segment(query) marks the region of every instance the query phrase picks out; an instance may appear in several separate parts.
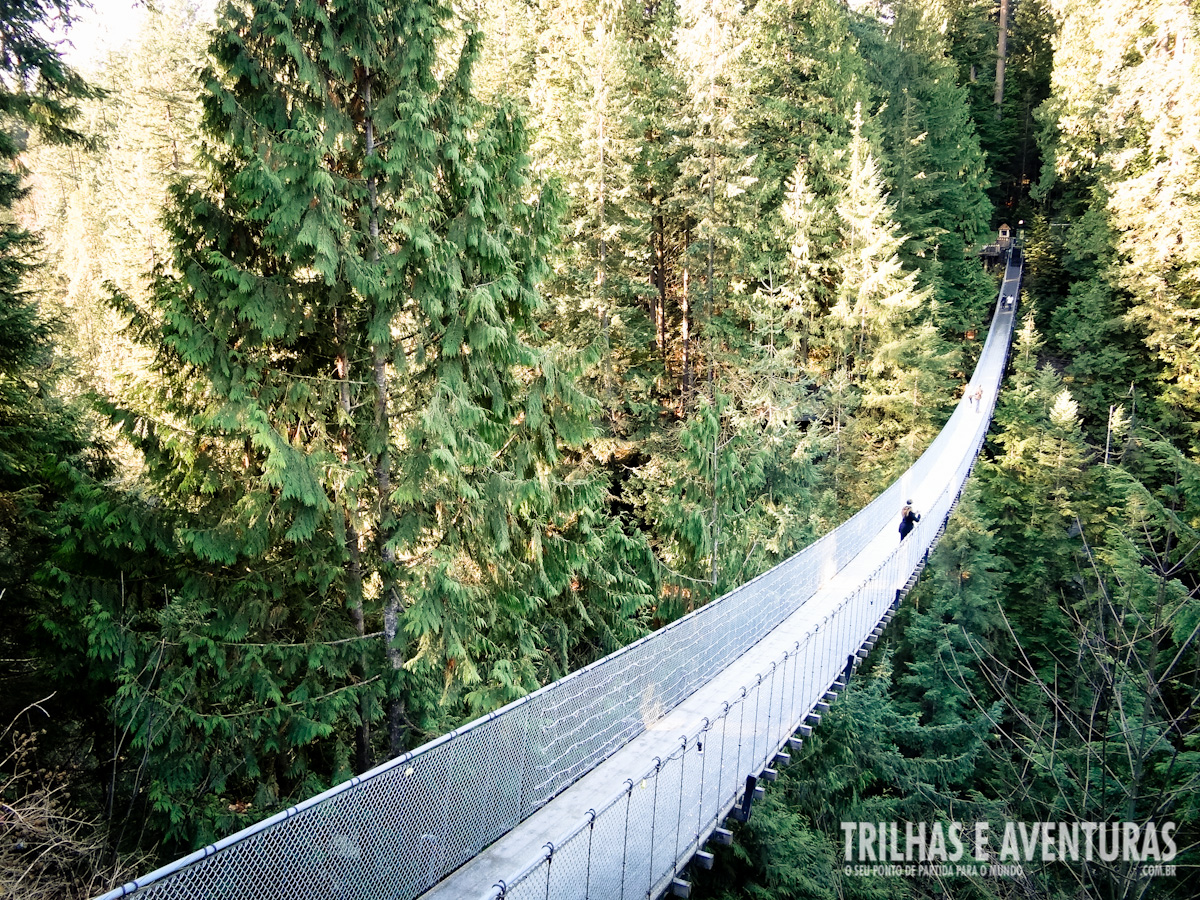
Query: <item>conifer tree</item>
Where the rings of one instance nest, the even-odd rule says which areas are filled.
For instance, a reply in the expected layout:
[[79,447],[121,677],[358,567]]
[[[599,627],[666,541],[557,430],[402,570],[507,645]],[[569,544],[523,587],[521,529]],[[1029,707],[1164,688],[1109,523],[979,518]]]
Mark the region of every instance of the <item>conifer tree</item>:
[[[829,251],[832,240],[828,211],[809,186],[808,167],[800,161],[786,183],[786,194],[781,208],[788,265],[779,273],[781,280],[778,290],[774,290],[774,272],[763,290],[767,307],[779,306],[779,325],[767,325],[773,340],[778,329],[780,351],[794,367],[807,366],[816,319],[828,309],[830,286],[834,279]],[[776,293],[779,301],[771,302]]]
[[[994,543],[980,505],[981,488],[972,481],[930,560],[931,577],[922,580],[901,615],[893,694],[901,710],[914,714],[901,728],[897,738],[907,755],[928,762],[929,782],[969,790],[977,784],[988,757],[987,738],[1004,711],[995,689],[980,668],[991,657],[1010,652],[1000,610],[1006,580],[993,551]],[[959,802],[968,799],[965,790]]]
[[938,4],[945,16],[944,32],[950,54],[955,61],[960,73],[959,82],[966,87],[973,118],[978,124],[987,118],[994,124],[993,106],[994,97],[995,53],[997,42],[996,1],[992,0],[945,0]]
[[[14,690],[7,667],[30,656],[33,622],[54,604],[33,575],[53,551],[56,508],[70,489],[70,471],[88,466],[82,455],[89,443],[80,408],[64,400],[58,386],[68,370],[56,347],[61,327],[36,287],[41,250],[39,238],[24,226],[18,207],[29,192],[22,156],[34,140],[61,145],[84,143],[85,137],[76,127],[80,103],[97,93],[61,59],[52,28],[71,23],[75,6],[67,0],[34,0],[7,5],[0,17],[0,574],[0,593],[7,614],[0,632],[0,653],[5,661],[0,674],[9,700],[20,704],[3,721],[34,699],[24,692],[43,690],[36,677]],[[41,653],[32,655],[35,667],[41,669]]]
[[537,6],[518,0],[490,0],[477,8],[478,24],[486,36],[481,48],[474,81],[477,94],[484,103],[532,101],[528,89],[533,82],[537,62],[539,37],[547,25],[545,17]]
[[877,125],[880,133],[882,167],[896,219],[908,237],[899,252],[904,264],[921,272],[921,285],[931,288],[937,306],[936,325],[957,337],[969,329],[980,329],[994,296],[994,285],[969,252],[981,243],[990,223],[992,207],[986,193],[988,177],[964,87],[943,35],[946,14],[940,4],[901,3],[892,8],[889,22],[858,23],[857,31],[880,108]]
[[1172,408],[1170,427],[1186,430],[1195,444],[1196,374],[1194,311],[1200,305],[1195,288],[1197,200],[1193,189],[1198,165],[1194,118],[1183,112],[1195,107],[1200,89],[1200,58],[1191,39],[1196,25],[1196,11],[1182,3],[1143,4],[1125,3],[1101,11],[1070,2],[1063,7],[1062,35],[1055,52],[1054,94],[1043,109],[1053,123],[1049,152],[1054,153],[1057,190],[1081,192],[1088,204],[1107,210],[1122,260],[1117,284],[1132,297],[1127,321],[1144,332],[1146,344],[1162,366],[1163,396]]
[[[203,82],[201,178],[176,184],[169,220],[174,258],[156,272],[150,309],[127,303],[143,340],[159,349],[147,404],[116,413],[139,448],[176,529],[182,575],[164,607],[144,613],[158,631],[153,643],[132,636],[117,710],[147,757],[153,801],[170,836],[191,843],[208,839],[249,802],[260,811],[320,788],[370,760],[522,695],[624,631],[643,586],[620,565],[601,568],[607,526],[598,514],[603,492],[586,471],[567,472],[564,453],[588,437],[591,404],[538,341],[539,293],[557,202],[529,177],[522,120],[505,104],[487,114],[470,92],[481,35],[438,1],[385,10],[352,2],[293,6],[254,2],[229,6],[211,44]],[[184,819],[179,812],[200,795],[205,813]],[[383,715],[385,736],[372,740],[366,729]]]
[[[1015,339],[1013,373],[997,405],[995,441],[998,451],[994,459],[980,465],[988,484],[987,516],[996,536],[995,550],[1003,559],[1020,560],[1022,578],[1011,585],[1004,609],[1037,639],[1031,659],[1044,661],[1046,653],[1065,652],[1071,645],[1067,617],[1059,603],[1046,603],[1047,596],[1057,596],[1056,585],[1068,581],[1074,544],[1068,533],[1077,517],[1090,526],[1095,520],[1094,477],[1085,464],[1089,454],[1077,418],[1077,407],[1052,368],[1038,366],[1038,354],[1043,342],[1028,314]],[[1027,633],[1018,630],[1016,637],[1022,641]]]
[[756,543],[771,563],[781,561],[817,534],[813,498],[818,477],[812,461],[825,453],[828,435],[815,424],[824,413],[817,399],[817,383],[809,363],[810,344],[818,319],[823,311],[831,277],[827,248],[829,239],[826,208],[809,188],[806,166],[801,161],[789,179],[781,214],[786,257],[767,267],[756,291],[735,291],[724,319],[729,322],[739,315],[744,322],[743,332],[727,327],[722,333],[722,351],[718,358],[718,391],[732,399],[730,422],[740,433],[740,442],[759,457],[754,466],[762,470],[761,487],[747,494],[751,504],[739,520],[741,555],[751,557]]
[[647,248],[650,226],[641,183],[634,174],[644,130],[636,109],[637,86],[630,66],[638,48],[644,12],[639,6],[606,2],[565,3],[543,9],[531,80],[526,89],[535,140],[531,149],[541,165],[559,176],[567,204],[563,237],[547,290],[557,311],[554,338],[579,349],[587,362],[586,383],[608,409],[606,425],[620,439],[628,436],[650,385],[662,370],[649,351],[654,338]]
[[862,132],[863,123],[860,106],[855,109],[852,140],[848,152],[848,160],[837,208],[840,225],[840,244],[837,255],[838,287],[826,326],[831,368],[865,373],[877,348],[896,333],[906,315],[913,311],[928,295],[917,290],[915,272],[904,272],[897,253],[903,241],[884,190],[878,161]]
[[[748,169],[741,126],[736,117],[737,98],[745,88],[742,54],[746,44],[744,11],[740,3],[685,0],[680,5],[680,20],[673,60],[687,86],[690,106],[686,111],[690,125],[689,153],[680,168],[690,187],[687,193],[687,211],[696,228],[689,230],[694,243],[689,247],[688,284],[702,289],[686,290],[681,293],[683,341],[685,350],[683,388],[685,403],[702,382],[712,383],[715,370],[713,321],[726,298],[727,287],[733,273],[730,259],[737,223],[743,220],[744,193],[755,179]],[[702,369],[695,362],[703,357]]]
[[77,482],[112,476],[110,461],[74,389],[67,328],[55,309],[46,249],[37,232],[29,164],[39,143],[67,152],[87,146],[93,137],[80,109],[102,92],[85,82],[60,56],[63,29],[71,25],[77,5],[63,0],[6,3],[0,15],[0,609],[0,730],[5,840],[0,878],[6,893],[27,897],[82,897],[106,888],[124,873],[105,852],[108,834],[96,825],[98,801],[92,751],[97,733],[108,731],[101,722],[103,699],[86,676],[83,647],[62,647],[45,623],[61,616],[54,566],[73,536]]
[[[1188,525],[1193,467],[1163,441],[1130,435],[1123,448],[1124,466],[1089,466],[1075,405],[1053,371],[1036,369],[1037,334],[1027,319],[1014,358],[1016,375],[998,410],[1002,456],[980,468],[986,518],[994,535],[998,566],[1008,570],[1006,595],[999,604],[1009,638],[979,657],[980,672],[1004,705],[1002,733],[1013,738],[994,745],[985,780],[989,790],[1006,799],[1009,818],[1049,821],[1177,822],[1179,849],[1186,855],[1194,844],[1195,816],[1179,802],[1179,791],[1190,791],[1196,775],[1189,748],[1195,741],[1189,715],[1181,711],[1195,696],[1179,684],[1195,678],[1197,608],[1188,573],[1198,537]],[[1169,896],[1177,882],[1139,883],[1136,864],[1119,859],[1039,871],[1038,879],[1111,896]]]
[[649,226],[647,259],[644,268],[649,274],[651,322],[658,359],[653,405],[644,406],[657,417],[661,399],[680,392],[691,351],[684,353],[684,322],[694,288],[689,250],[696,224],[689,211],[688,186],[683,173],[692,127],[685,111],[689,97],[682,71],[673,62],[680,21],[679,5],[672,0],[647,5],[631,36],[628,60],[634,135],[640,135],[632,173],[638,188],[638,199]]
[[816,481],[812,461],[818,450],[799,425],[808,408],[793,384],[774,359],[750,359],[748,370],[734,377],[721,366],[709,396],[698,396],[694,410],[659,453],[662,458],[644,466],[639,482],[647,519],[655,524],[654,534],[664,565],[667,586],[658,616],[667,621],[719,596],[787,558],[815,536],[811,496]]
[[[743,265],[752,279],[770,279],[769,270],[791,244],[788,225],[773,234],[795,166],[803,164],[808,188],[821,204],[837,191],[838,160],[849,141],[855,103],[868,100],[866,66],[844,5],[829,2],[799,3],[792,0],[771,0],[755,4],[748,14],[746,46],[744,52],[745,87],[738,99],[738,115],[746,134],[745,152],[753,157],[749,168],[756,181],[748,187],[750,219],[740,224],[746,233],[738,239]],[[820,232],[811,236],[810,258],[821,261],[828,243]],[[823,312],[829,301],[821,297]]]
[[1036,184],[1042,167],[1042,149],[1038,144],[1037,107],[1049,96],[1053,52],[1052,43],[1057,31],[1057,5],[1039,0],[1023,0],[1009,5],[1002,107],[997,108],[996,85],[1000,3],[996,0],[941,0],[935,3],[913,4],[929,11],[930,24],[945,37],[946,48],[958,67],[957,83],[965,89],[973,121],[992,173],[991,200],[997,208],[1011,208],[1027,200],[1031,184]]
[[[1070,281],[1066,296],[1052,304],[1047,331],[1056,350],[1069,360],[1064,373],[1071,378],[1072,395],[1079,403],[1085,426],[1094,436],[1107,427],[1109,407],[1138,395],[1152,395],[1157,368],[1145,352],[1146,334],[1128,320],[1132,298],[1122,284],[1122,273],[1110,216],[1102,199],[1073,220],[1070,228],[1064,229],[1061,264]],[[1103,188],[1097,184],[1095,190],[1103,195]]]
[[147,270],[169,256],[167,236],[160,217],[168,199],[167,182],[192,172],[199,111],[194,73],[200,64],[209,23],[195,10],[175,1],[147,11],[141,29],[122,50],[108,53],[93,78],[108,94],[82,106],[80,122],[95,139],[92,147],[44,145],[30,149],[30,167],[38,173],[35,197],[48,265],[39,287],[52,296],[69,326],[63,339],[79,365],[74,385],[112,399],[120,392],[124,378],[143,370],[149,358],[121,336],[121,318],[109,305],[110,285],[143,301],[148,291]]

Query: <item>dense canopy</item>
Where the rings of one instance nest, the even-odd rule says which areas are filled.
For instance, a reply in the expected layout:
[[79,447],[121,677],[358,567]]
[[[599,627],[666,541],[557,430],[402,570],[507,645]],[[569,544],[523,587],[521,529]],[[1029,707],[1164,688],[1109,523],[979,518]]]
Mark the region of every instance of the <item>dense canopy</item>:
[[960,399],[996,296],[997,227],[1008,224],[1027,261],[1020,333],[983,460],[923,579],[883,644],[694,895],[720,898],[1182,896],[1186,876],[1140,879],[1136,864],[1027,864],[1023,880],[858,876],[843,872],[843,821],[1175,821],[1183,865],[1196,865],[1200,685],[1200,451],[1197,12],[1182,0],[904,0],[846,5],[836,0],[485,0],[467,8],[438,0],[232,0],[210,13],[182,0],[156,5],[133,43],[70,69],[53,37],[77,12],[69,0],[29,0],[0,7],[0,554],[1,820],[18,838],[0,845],[0,889],[25,897],[86,897],[326,788],[579,668],[755,576],[848,518],[923,450]]

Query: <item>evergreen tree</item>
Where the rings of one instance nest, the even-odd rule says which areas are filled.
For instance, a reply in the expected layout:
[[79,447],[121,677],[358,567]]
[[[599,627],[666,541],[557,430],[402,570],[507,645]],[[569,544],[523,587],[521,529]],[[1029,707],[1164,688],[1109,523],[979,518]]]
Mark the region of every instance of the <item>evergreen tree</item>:
[[944,34],[949,52],[957,65],[960,83],[966,88],[973,119],[982,129],[984,121],[994,121],[994,86],[998,7],[996,0],[946,0],[938,5],[944,13]]
[[893,8],[889,23],[863,22],[856,27],[880,108],[877,125],[881,135],[881,161],[896,219],[907,236],[899,255],[906,266],[919,270],[922,285],[932,290],[935,325],[956,339],[968,330],[981,330],[996,287],[969,253],[981,243],[993,212],[987,196],[988,177],[965,90],[958,82],[959,73],[944,37],[946,14],[939,4],[903,3]]
[[[1182,682],[1194,678],[1196,608],[1193,593],[1185,583],[1196,536],[1190,528],[1189,503],[1178,490],[1196,474],[1178,452],[1157,440],[1142,441],[1131,433],[1123,448],[1124,468],[1089,467],[1074,404],[1052,372],[1035,370],[1036,335],[1027,321],[1016,359],[1016,383],[997,411],[1005,426],[997,441],[1006,449],[996,463],[980,467],[1000,565],[1011,572],[1003,612],[1010,639],[980,658],[981,671],[1004,705],[1003,733],[1013,738],[993,747],[986,777],[987,790],[1007,799],[1009,818],[1045,821],[1178,822],[1178,845],[1186,854],[1193,845],[1194,814],[1179,800],[1195,779],[1190,720],[1181,710]],[[1170,896],[1177,882],[1147,883],[1128,859],[1083,862],[1065,869],[1044,866],[1036,874],[1048,887],[1114,896]],[[1143,477],[1164,488],[1146,487]]]
[[606,429],[619,439],[634,432],[662,363],[654,361],[651,348],[655,339],[649,274],[649,219],[642,182],[636,173],[644,133],[635,98],[639,88],[630,67],[637,52],[644,11],[632,4],[604,3],[566,3],[544,9],[528,95],[534,139],[532,150],[541,165],[559,175],[569,206],[552,278],[546,286],[556,311],[555,338],[580,350],[586,363],[586,383],[607,408]]
[[[660,616],[666,622],[720,595],[758,572],[746,573],[746,560],[736,559],[746,529],[745,514],[763,485],[763,448],[747,442],[748,435],[733,421],[730,399],[719,390],[714,401],[701,396],[692,415],[679,426],[679,451],[662,468],[661,477],[651,482],[645,498],[647,515],[658,524],[657,532],[662,544],[662,556],[678,584],[677,597],[668,592],[667,604],[660,608]],[[673,484],[673,490],[661,490],[662,483]],[[677,599],[684,602],[678,608],[671,602]]]
[[1018,206],[1027,213],[1029,208],[1023,205],[1042,172],[1042,148],[1037,140],[1038,126],[1036,115],[1039,105],[1049,96],[1053,54],[1052,42],[1057,32],[1057,7],[1042,0],[1027,0],[1003,4],[1008,10],[1002,103],[997,107],[996,83],[1001,4],[998,0],[948,0],[934,4],[919,4],[932,11],[933,22],[941,20],[948,51],[958,66],[958,81],[966,90],[973,121],[992,171],[991,201],[997,208],[1011,210]]
[[916,272],[904,272],[897,253],[903,241],[884,190],[877,158],[862,133],[861,106],[855,112],[853,131],[843,183],[837,206],[841,239],[836,261],[838,276],[836,299],[828,317],[826,330],[829,352],[829,368],[861,373],[866,371],[877,348],[898,331],[906,313],[911,313],[927,297],[916,289]]
[[1058,36],[1057,6],[1044,0],[1022,0],[1012,5],[1007,43],[1007,60],[1003,106],[995,131],[989,134],[982,121],[976,120],[986,152],[995,160],[992,199],[997,208],[1009,209],[1011,218],[1019,218],[1030,209],[1028,202],[1044,167],[1042,146],[1038,139],[1039,125],[1037,115],[1040,105],[1050,96],[1054,57],[1054,43]]
[[42,245],[22,223],[19,207],[28,193],[22,158],[32,139],[61,145],[82,143],[85,136],[74,128],[81,102],[97,93],[61,60],[51,29],[57,24],[70,25],[75,6],[65,0],[36,0],[8,5],[0,19],[0,574],[0,592],[7,613],[0,634],[7,701],[17,706],[0,710],[3,724],[25,705],[44,696],[39,676],[43,662],[30,633],[37,616],[53,606],[53,599],[35,582],[35,573],[53,551],[56,508],[70,489],[71,470],[89,464],[82,456],[90,444],[79,407],[64,401],[58,387],[69,369],[56,347],[60,325],[35,287]]
[[477,10],[479,26],[486,36],[481,48],[474,79],[477,94],[484,103],[496,103],[530,100],[529,88],[533,81],[538,53],[538,38],[548,23],[537,5],[518,0],[490,0],[485,4],[480,4]]
[[[768,283],[782,276],[777,263],[792,244],[792,226],[778,222],[795,168],[803,165],[807,187],[818,206],[833,206],[829,199],[836,193],[839,162],[850,139],[851,124],[856,103],[868,101],[866,65],[845,6],[835,3],[768,2],[756,3],[748,15],[744,66],[746,82],[737,107],[746,135],[746,153],[753,157],[748,169],[756,180],[749,187],[748,220],[740,224],[745,233],[738,240],[748,277]],[[828,258],[833,229],[819,227],[829,218],[825,211],[816,216],[817,228],[808,236],[808,257],[815,265]],[[830,299],[823,294],[816,297],[821,312],[828,308]]]
[[[566,457],[589,435],[589,402],[539,341],[537,284],[545,268],[556,201],[530,181],[521,119],[503,104],[487,116],[470,91],[481,36],[437,1],[386,11],[354,4],[283,7],[268,2],[229,6],[210,47],[212,65],[203,73],[201,177],[176,184],[169,220],[174,259],[156,272],[149,309],[124,298],[142,340],[159,350],[144,404],[115,413],[142,454],[179,548],[178,577],[164,604],[139,611],[137,631],[115,613],[95,622],[94,646],[120,642],[118,715],[147,761],[144,779],[159,828],[188,845],[207,841],[253,807],[255,814],[320,789],[373,759],[521,695],[627,633],[630,617],[645,588],[623,565],[602,565],[604,544],[616,541],[600,516],[600,484]],[[367,730],[386,712],[384,748]]]
[[[1105,242],[1118,253],[1116,267],[1100,261],[1077,291],[1079,299],[1141,334],[1159,369],[1164,408],[1154,411],[1165,427],[1191,434],[1195,407],[1192,345],[1187,324],[1197,303],[1191,274],[1195,268],[1195,199],[1189,187],[1197,165],[1192,138],[1194,123],[1181,111],[1192,107],[1200,78],[1200,64],[1189,36],[1195,28],[1195,11],[1182,4],[1122,4],[1099,12],[1085,4],[1067,3],[1061,7],[1062,35],[1055,52],[1054,93],[1042,107],[1044,153],[1055,162],[1037,187],[1065,228],[1083,227],[1072,251],[1076,259],[1096,253],[1101,221],[1112,234]],[[1091,403],[1093,416],[1118,400],[1139,377],[1138,367],[1119,362],[1123,382]],[[1085,360],[1099,352],[1085,344]],[[1123,349],[1126,342],[1114,336],[1114,344]],[[1079,342],[1072,328],[1068,343]],[[1090,220],[1079,218],[1092,209]]]
[[[701,382],[712,383],[716,365],[713,342],[719,339],[713,323],[725,301],[733,270],[732,255],[736,224],[743,220],[744,192],[756,180],[748,170],[742,128],[736,117],[736,98],[745,90],[741,57],[746,44],[744,10],[738,2],[686,0],[680,4],[680,21],[673,59],[687,86],[690,107],[684,111],[690,125],[689,155],[681,162],[681,172],[688,185],[686,205],[688,216],[696,228],[688,230],[692,239],[685,279],[703,289],[691,293],[686,287],[680,297],[685,328],[683,390],[685,407]],[[702,368],[695,361],[703,357]]]
[[112,286],[144,302],[148,292],[147,269],[169,257],[168,236],[160,218],[168,199],[167,181],[193,173],[199,109],[194,73],[200,65],[208,22],[194,9],[175,3],[147,11],[141,30],[123,50],[107,55],[94,77],[108,94],[83,105],[80,120],[95,139],[93,147],[41,145],[30,149],[30,166],[38,175],[33,195],[48,262],[38,286],[55,301],[59,313],[69,324],[63,341],[79,364],[74,385],[112,399],[122,390],[123,379],[145,373],[149,356],[121,336],[121,318],[108,301]]
[[[835,301],[823,323],[824,365],[831,371],[844,373],[846,384],[840,389],[849,402],[836,404],[846,409],[862,405],[855,419],[835,418],[834,429],[849,429],[844,439],[839,439],[835,465],[842,471],[875,472],[875,478],[858,481],[863,501],[916,458],[935,426],[933,400],[945,402],[950,396],[950,377],[957,355],[932,326],[928,303],[931,290],[918,288],[916,271],[906,271],[898,255],[905,238],[892,218],[893,210],[884,191],[877,158],[862,135],[861,113],[857,110],[838,207],[840,241],[834,259],[837,276]],[[829,390],[840,390],[832,381]]]
[[1074,544],[1069,532],[1077,518],[1091,524],[1097,514],[1092,475],[1085,464],[1089,456],[1077,418],[1077,407],[1051,367],[1038,368],[1038,353],[1043,342],[1028,315],[1015,339],[1014,372],[998,402],[996,413],[996,458],[979,465],[988,485],[987,514],[996,535],[996,553],[1021,569],[1021,578],[1011,586],[1004,609],[1014,620],[1024,623],[1016,636],[1023,641],[1028,635],[1037,635],[1031,663],[1037,665],[1046,653],[1068,654],[1071,643],[1067,616],[1060,603],[1046,603],[1046,597],[1058,597],[1058,585],[1068,582]]
[[631,388],[641,380],[652,384],[641,396],[642,427],[656,428],[662,405],[682,391],[683,379],[691,357],[691,322],[688,316],[693,288],[688,254],[695,225],[688,210],[687,189],[682,169],[689,150],[690,123],[684,109],[689,99],[682,72],[672,63],[679,22],[678,3],[668,0],[644,6],[631,33],[627,62],[634,135],[638,136],[632,172],[642,213],[648,225],[646,263],[642,266],[652,292],[649,301],[656,365],[633,369],[627,383]]
[[999,610],[1006,579],[997,569],[993,535],[987,531],[980,509],[980,487],[973,481],[930,560],[932,575],[914,591],[911,604],[903,607],[893,695],[904,709],[916,714],[916,727],[902,729],[900,739],[910,757],[937,762],[941,776],[963,787],[977,782],[977,769],[986,750],[986,738],[1003,711],[981,668],[981,663],[1008,650]]
[[829,252],[833,231],[827,226],[829,212],[809,186],[807,167],[801,160],[789,178],[781,212],[788,264],[777,274],[769,269],[767,279],[759,291],[759,308],[762,312],[761,320],[753,322],[756,333],[766,333],[772,348],[777,350],[783,364],[797,370],[807,367],[816,319],[828,310],[830,287],[835,277]]
[[1054,348],[1069,360],[1065,372],[1090,432],[1096,436],[1107,426],[1109,406],[1139,394],[1148,395],[1153,389],[1154,370],[1144,350],[1145,334],[1129,325],[1130,295],[1120,285],[1121,273],[1109,218],[1101,203],[1086,210],[1064,231],[1062,265],[1070,281],[1067,296],[1053,306],[1049,319]]
[[[0,880],[6,893],[32,898],[88,897],[125,873],[105,855],[108,834],[96,824],[97,797],[93,743],[102,702],[86,679],[58,679],[64,655],[41,627],[46,617],[58,614],[58,598],[52,576],[53,561],[71,539],[73,488],[78,480],[110,475],[109,462],[77,397],[70,397],[71,364],[61,347],[65,330],[45,289],[44,247],[30,224],[36,221],[30,198],[29,160],[39,142],[62,148],[88,144],[87,128],[79,122],[81,106],[100,95],[60,58],[61,29],[71,25],[77,5],[61,0],[6,3],[0,16],[0,603],[4,611],[0,634],[0,790],[4,798],[5,845],[0,855]],[[83,654],[71,654],[70,662],[78,664]]]

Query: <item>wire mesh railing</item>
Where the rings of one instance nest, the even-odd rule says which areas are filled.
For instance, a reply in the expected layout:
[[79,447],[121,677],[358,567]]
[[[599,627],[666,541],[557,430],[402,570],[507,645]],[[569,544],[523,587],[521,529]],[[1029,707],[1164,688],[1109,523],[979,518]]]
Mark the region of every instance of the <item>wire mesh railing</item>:
[[911,536],[811,631],[670,755],[627,784],[627,788],[509,884],[498,884],[492,897],[655,897],[731,807],[746,773],[761,770],[828,689],[912,574],[953,506],[984,436],[1006,357],[1012,318],[1003,317],[1003,329],[993,326],[971,383],[989,386],[986,414],[962,403],[922,457],[862,511],[793,557],[702,608],[551,685],[324,793],[104,895],[103,900],[136,894],[146,898],[382,898],[411,900],[505,834],[718,675],[805,603],[878,535],[880,521],[891,522],[903,496],[948,465],[947,452],[969,432],[950,479]]

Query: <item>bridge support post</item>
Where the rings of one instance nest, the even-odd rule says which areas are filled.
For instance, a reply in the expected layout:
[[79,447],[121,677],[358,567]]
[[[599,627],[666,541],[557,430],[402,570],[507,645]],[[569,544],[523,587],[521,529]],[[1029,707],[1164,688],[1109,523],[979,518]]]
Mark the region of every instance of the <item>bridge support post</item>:
[[735,807],[731,812],[732,817],[737,821],[742,822],[747,822],[751,816],[753,800],[758,796],[757,777],[749,774],[746,778],[745,790],[740,807]]

